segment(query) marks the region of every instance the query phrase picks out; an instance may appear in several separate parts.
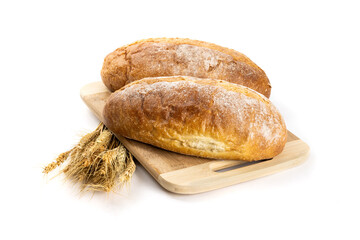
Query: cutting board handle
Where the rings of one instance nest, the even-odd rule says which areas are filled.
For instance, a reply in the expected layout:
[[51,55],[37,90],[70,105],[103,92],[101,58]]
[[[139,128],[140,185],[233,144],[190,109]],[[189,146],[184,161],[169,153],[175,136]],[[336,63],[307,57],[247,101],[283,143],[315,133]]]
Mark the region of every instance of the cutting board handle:
[[307,144],[300,140],[293,140],[295,141],[288,142],[283,152],[272,159],[254,162],[250,163],[241,161],[216,161],[198,165],[188,168],[161,174],[159,177],[159,183],[169,191],[186,194],[200,192],[206,190],[207,191],[247,181],[272,174],[298,165],[305,161],[307,158],[310,150]]

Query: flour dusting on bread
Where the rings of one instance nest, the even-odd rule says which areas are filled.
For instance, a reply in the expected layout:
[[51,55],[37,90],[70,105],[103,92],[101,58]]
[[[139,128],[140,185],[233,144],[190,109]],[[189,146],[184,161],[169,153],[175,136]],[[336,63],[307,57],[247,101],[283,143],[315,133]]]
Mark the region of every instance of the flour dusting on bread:
[[[185,69],[188,75],[192,73],[198,71],[196,70],[204,68],[207,72],[213,69],[218,65],[221,58],[229,58],[230,56],[207,48],[195,46],[193,45],[183,44],[177,46],[175,50],[175,57],[176,61],[181,62],[187,63],[187,68]],[[181,75],[180,69],[177,69],[178,73],[175,75]]]
[[[271,114],[274,110],[272,105],[267,98],[251,89],[244,87],[248,91],[258,95],[264,102],[249,96],[214,86],[197,83],[197,78],[188,77],[186,78],[192,81],[182,81],[182,77],[178,76],[173,77],[173,79],[179,78],[179,81],[162,81],[151,84],[147,84],[140,86],[136,84],[128,88],[136,88],[136,91],[128,91],[133,94],[145,96],[151,92],[151,94],[157,95],[166,93],[166,99],[176,100],[190,94],[194,97],[202,96],[202,101],[212,101],[214,112],[218,112],[218,116],[230,115],[233,122],[238,123],[244,122],[249,123],[248,130],[249,133],[248,140],[251,141],[256,138],[264,138],[266,142],[272,142],[277,140],[281,135],[282,130],[278,117]],[[174,104],[171,102],[163,102],[164,107],[168,104]],[[183,105],[188,104],[185,102],[177,102]],[[160,77],[157,79],[166,79],[169,77]],[[194,91],[188,92],[189,88],[196,90]],[[245,126],[238,125],[239,129]],[[195,144],[191,143],[189,146]]]

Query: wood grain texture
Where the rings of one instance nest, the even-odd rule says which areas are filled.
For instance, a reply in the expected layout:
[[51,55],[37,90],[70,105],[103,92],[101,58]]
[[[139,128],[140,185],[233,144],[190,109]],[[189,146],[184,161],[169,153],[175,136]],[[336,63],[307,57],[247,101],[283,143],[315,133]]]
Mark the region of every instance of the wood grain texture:
[[[133,155],[155,179],[158,183],[166,189],[172,192],[184,194],[193,194],[212,190],[254,179],[281,171],[298,165],[305,161],[309,153],[309,146],[289,131],[288,132],[288,140],[282,153],[271,160],[253,162],[250,164],[242,161],[234,160],[213,160],[179,154],[160,149],[137,141],[127,139],[121,136],[116,136]],[[87,85],[82,88],[80,94],[82,99],[97,117],[101,121],[103,121],[102,113],[105,103],[111,92],[104,86],[102,82],[95,82]],[[230,168],[227,172],[221,170]]]

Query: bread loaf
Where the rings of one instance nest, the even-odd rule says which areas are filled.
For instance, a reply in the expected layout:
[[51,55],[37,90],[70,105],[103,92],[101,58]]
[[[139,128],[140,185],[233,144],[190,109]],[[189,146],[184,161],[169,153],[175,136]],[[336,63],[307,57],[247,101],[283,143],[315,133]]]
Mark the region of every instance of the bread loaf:
[[237,51],[206,42],[188,39],[174,38],[155,38],[135,42],[117,49],[106,57],[104,61],[101,73],[102,80],[109,90],[114,91],[133,81],[148,77],[173,76],[180,75],[207,78],[219,79],[246,86],[259,92],[268,97],[270,96],[271,87],[265,72],[247,57]]
[[281,152],[286,142],[287,131],[283,118],[270,101],[262,95],[246,87],[220,80],[204,79],[182,76],[170,77],[147,78],[134,82],[111,94],[104,108],[103,114],[105,125],[112,131],[117,134],[175,152],[208,158],[245,160],[249,161],[272,158]]

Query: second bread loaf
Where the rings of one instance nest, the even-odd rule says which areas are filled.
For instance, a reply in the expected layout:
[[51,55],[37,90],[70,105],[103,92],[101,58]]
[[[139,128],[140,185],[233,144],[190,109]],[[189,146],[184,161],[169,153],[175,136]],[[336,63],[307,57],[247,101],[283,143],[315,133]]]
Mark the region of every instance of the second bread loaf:
[[119,48],[107,55],[104,61],[101,73],[102,80],[109,90],[114,91],[133,81],[148,77],[173,76],[181,75],[202,78],[210,78],[223,80],[246,86],[268,97],[270,96],[271,88],[270,82],[263,70],[242,53],[207,42],[180,38],[154,38],[138,41],[133,43]]

